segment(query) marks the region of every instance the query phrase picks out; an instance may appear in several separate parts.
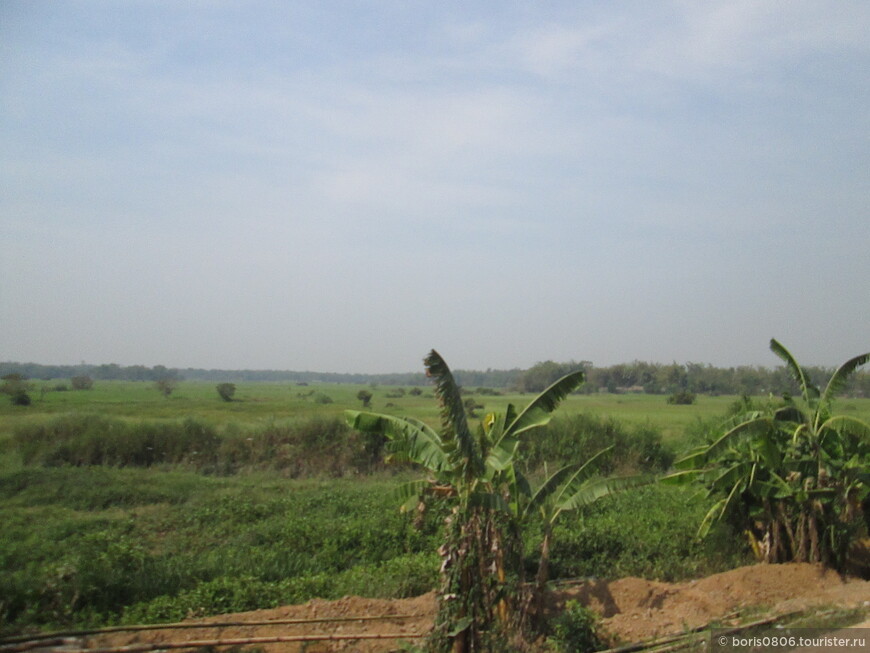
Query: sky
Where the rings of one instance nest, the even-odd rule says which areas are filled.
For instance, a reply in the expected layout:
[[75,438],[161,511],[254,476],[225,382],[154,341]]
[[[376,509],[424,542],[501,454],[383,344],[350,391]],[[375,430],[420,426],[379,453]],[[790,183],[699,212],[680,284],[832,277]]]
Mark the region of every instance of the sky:
[[834,366],[870,348],[870,4],[863,0],[550,2],[284,1],[1,0],[0,5],[0,360],[52,364],[102,364],[370,373],[420,371],[424,354],[435,347],[454,369],[525,368],[541,360],[590,360],[596,365],[641,361],[776,366],[767,342],[776,337],[804,364]]

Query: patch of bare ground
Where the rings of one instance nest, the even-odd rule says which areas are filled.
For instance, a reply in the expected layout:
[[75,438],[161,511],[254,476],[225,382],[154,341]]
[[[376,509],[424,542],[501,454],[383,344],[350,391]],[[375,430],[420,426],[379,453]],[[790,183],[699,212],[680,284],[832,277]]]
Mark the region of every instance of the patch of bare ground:
[[554,593],[552,609],[558,610],[570,599],[577,600],[600,614],[606,631],[621,642],[634,642],[678,633],[705,625],[739,611],[743,612],[762,607],[773,615],[822,606],[836,606],[844,608],[870,607],[870,581],[845,577],[817,565],[807,564],[785,564],[781,565],[755,565],[743,567],[697,580],[674,584],[633,578],[625,578],[610,582],[592,581]]
[[[842,608],[870,607],[870,581],[842,577],[815,564],[747,566],[701,579],[682,583],[667,583],[627,577],[614,581],[591,580],[553,593],[549,611],[553,615],[570,599],[578,600],[602,615],[604,628],[618,642],[634,642],[680,633],[732,615],[737,611],[745,613],[761,608],[768,614],[786,613],[821,606],[836,606]],[[392,600],[346,597],[336,601],[312,600],[306,604],[191,620],[181,629],[157,629],[132,632],[106,633],[77,640],[72,648],[99,649],[163,644],[204,642],[217,640],[248,641],[244,648],[256,647],[268,653],[384,653],[398,650],[401,638],[418,642],[413,636],[427,633],[432,626],[436,605],[435,595],[431,593],[416,598]],[[307,636],[345,637],[360,634],[379,639],[265,642],[261,640]]]
[[[334,601],[315,599],[305,604],[216,616],[183,622],[196,628],[160,629],[103,634],[79,641],[79,648],[98,649],[129,647],[134,651],[140,644],[197,643],[232,640],[233,645],[248,649],[255,647],[266,653],[383,653],[398,650],[402,641],[417,642],[417,636],[427,634],[432,627],[436,606],[435,592],[413,598],[392,600],[363,598],[350,596]],[[343,638],[308,641],[286,641],[309,636]],[[343,639],[359,633],[372,639]],[[266,641],[279,638],[285,641]]]

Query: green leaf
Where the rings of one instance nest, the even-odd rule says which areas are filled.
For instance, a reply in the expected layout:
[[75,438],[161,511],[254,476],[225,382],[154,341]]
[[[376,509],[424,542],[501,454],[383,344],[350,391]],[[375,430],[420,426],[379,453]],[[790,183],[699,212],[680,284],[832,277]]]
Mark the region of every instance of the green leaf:
[[513,463],[519,446],[519,441],[513,438],[508,439],[504,439],[496,446],[491,449],[487,458],[486,463],[487,470],[503,471],[510,467]]
[[590,504],[606,496],[626,490],[651,484],[656,480],[652,476],[639,476],[600,478],[585,482],[569,496],[561,500],[558,505],[560,511],[571,511]]
[[424,492],[432,483],[427,480],[421,479],[403,483],[391,493],[400,505],[400,510],[403,512],[412,508],[420,501]]
[[870,359],[870,352],[851,358],[839,367],[830,379],[821,398],[820,407],[822,410],[827,411],[833,399],[844,387],[850,375],[854,373],[858,367],[867,363]]
[[472,623],[473,619],[470,617],[465,617],[460,619],[455,622],[453,627],[448,633],[448,637],[454,637],[467,629]]
[[727,505],[727,499],[723,498],[715,503],[706,514],[701,523],[698,530],[697,537],[704,538],[708,535],[713,523],[721,517]]
[[505,430],[506,435],[515,436],[525,431],[544,425],[549,422],[552,413],[569,394],[584,382],[584,371],[576,371],[559,379],[540,394],[513,420]]
[[658,479],[658,482],[665,485],[685,485],[694,482],[699,479],[705,470],[697,469],[688,469],[674,472]]
[[448,366],[438,352],[433,349],[424,360],[427,376],[433,379],[435,384],[435,393],[441,408],[442,436],[445,440],[456,439],[461,457],[466,461],[464,465],[469,476],[473,476],[482,473],[484,468],[484,463],[476,445],[475,439],[468,427],[464,405],[459,388]]
[[345,412],[347,423],[353,428],[362,432],[382,434],[394,442],[393,451],[399,459],[406,458],[434,471],[441,471],[451,468],[449,457],[450,448],[442,441],[440,436],[426,424],[416,419],[361,411],[349,410]]
[[770,344],[771,351],[784,361],[792,375],[799,384],[804,400],[808,406],[812,406],[815,400],[819,398],[820,394],[819,389],[811,383],[808,376],[805,371],[797,362],[790,352],[780,343],[775,339],[771,339]]
[[708,446],[704,452],[707,459],[711,459],[715,457],[724,449],[729,445],[731,441],[743,435],[754,433],[763,428],[769,426],[769,419],[760,412],[756,411],[745,415],[745,421],[742,421],[728,430],[718,439]]

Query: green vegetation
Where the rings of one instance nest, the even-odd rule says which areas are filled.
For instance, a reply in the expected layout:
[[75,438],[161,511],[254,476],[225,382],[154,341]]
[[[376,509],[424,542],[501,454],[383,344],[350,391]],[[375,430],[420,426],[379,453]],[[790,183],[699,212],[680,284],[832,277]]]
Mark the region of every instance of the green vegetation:
[[598,633],[598,623],[600,619],[596,613],[575,601],[568,601],[564,611],[553,620],[551,641],[560,653],[590,653],[607,648]]
[[230,402],[232,401],[236,391],[236,386],[232,383],[228,383],[224,382],[226,383],[221,383],[216,386],[216,390],[219,396],[223,401]]
[[334,599],[348,593],[382,596],[407,596],[427,591],[435,582],[437,561],[432,553],[436,529],[428,519],[416,526],[392,509],[392,480],[374,480],[364,485],[338,480],[288,483],[273,475],[249,475],[223,479],[176,471],[65,467],[54,469],[27,468],[0,476],[4,528],[0,534],[0,555],[4,572],[0,578],[0,619],[8,631],[33,626],[176,620],[191,614],[205,614],[304,601],[316,595]]
[[[518,468],[521,442],[549,423],[553,410],[583,382],[583,371],[574,371],[555,381],[519,412],[509,403],[504,414],[489,413],[473,433],[467,421],[468,406],[452,374],[440,355],[433,349],[425,360],[427,375],[434,380],[441,413],[441,429],[437,431],[413,418],[348,410],[348,423],[355,429],[388,437],[393,459],[413,462],[429,472],[429,478],[406,485],[404,495],[424,506],[434,499],[446,502],[451,511],[445,522],[444,543],[437,549],[442,559],[438,614],[430,645],[433,650],[461,652],[502,649],[506,636],[523,632],[531,610],[542,617],[554,527],[562,513],[575,511],[617,491],[640,484],[638,478],[597,477],[595,461],[604,452],[580,451],[581,462],[567,465],[546,478],[535,489]],[[532,596],[522,589],[524,580],[523,530],[534,520],[541,524],[543,536]]]
[[768,562],[823,562],[842,570],[852,540],[867,533],[870,514],[870,424],[850,415],[834,415],[832,409],[833,400],[858,367],[870,361],[870,353],[859,355],[844,363],[830,378],[823,392],[809,380],[809,374],[779,342],[771,340],[770,349],[784,361],[801,388],[800,402],[786,396],[782,402],[769,402],[763,409],[742,411],[735,416],[721,437],[697,449],[678,463],[684,470],[669,477],[669,481],[700,480],[718,499],[701,524],[702,535],[714,520],[730,518],[749,534],[758,557]]
[[[387,443],[383,436],[349,429],[342,418],[343,410],[360,408],[359,390],[370,392],[372,409],[391,416],[411,417],[437,430],[442,420],[431,388],[420,378],[401,387],[389,385],[234,381],[233,401],[224,401],[215,391],[218,380],[178,382],[169,398],[154,390],[153,377],[135,381],[109,380],[91,370],[81,371],[96,380],[88,391],[69,392],[72,372],[53,377],[9,378],[26,386],[31,405],[0,404],[0,634],[40,628],[159,621],[354,594],[385,597],[414,595],[437,587],[446,501],[430,501],[425,512],[397,512],[395,487],[420,476],[413,464],[386,465]],[[747,542],[729,520],[714,523],[703,542],[693,537],[711,504],[691,488],[653,485],[561,512],[553,524],[547,574],[553,578],[638,576],[675,580],[724,570],[749,560]],[[698,394],[693,406],[671,406],[660,395],[596,393],[564,397],[558,416],[545,426],[524,434],[516,454],[516,467],[536,489],[566,465],[576,469],[594,453],[615,444],[595,461],[597,471],[606,474],[660,473],[690,444],[711,443],[725,414],[763,408],[765,399]],[[462,390],[462,409],[470,397],[488,413],[506,414],[509,404],[526,405],[531,398],[489,381],[470,376],[472,391]],[[532,579],[539,569],[546,522],[532,518],[523,527],[520,573]],[[838,403],[838,416],[870,421],[870,399],[850,398]],[[319,393],[333,403],[317,403]]]

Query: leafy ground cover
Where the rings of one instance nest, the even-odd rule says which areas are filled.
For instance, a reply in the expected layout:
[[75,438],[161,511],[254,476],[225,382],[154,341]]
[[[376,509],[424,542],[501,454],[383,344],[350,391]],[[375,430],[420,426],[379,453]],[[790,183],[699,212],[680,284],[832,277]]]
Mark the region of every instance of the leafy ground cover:
[[[36,626],[172,621],[188,616],[247,610],[301,602],[314,597],[337,598],[349,594],[373,597],[399,597],[420,594],[435,587],[442,514],[401,515],[392,493],[399,479],[382,475],[363,479],[289,480],[273,472],[217,477],[176,470],[66,466],[58,468],[20,468],[0,473],[0,570],[0,613],[6,633]],[[690,536],[705,505],[680,488],[647,488],[641,498],[616,497],[563,524],[553,555],[554,575],[612,577],[626,573],[671,579],[728,568],[743,558],[733,538],[699,542]],[[527,551],[535,551],[537,533],[532,533]]]

